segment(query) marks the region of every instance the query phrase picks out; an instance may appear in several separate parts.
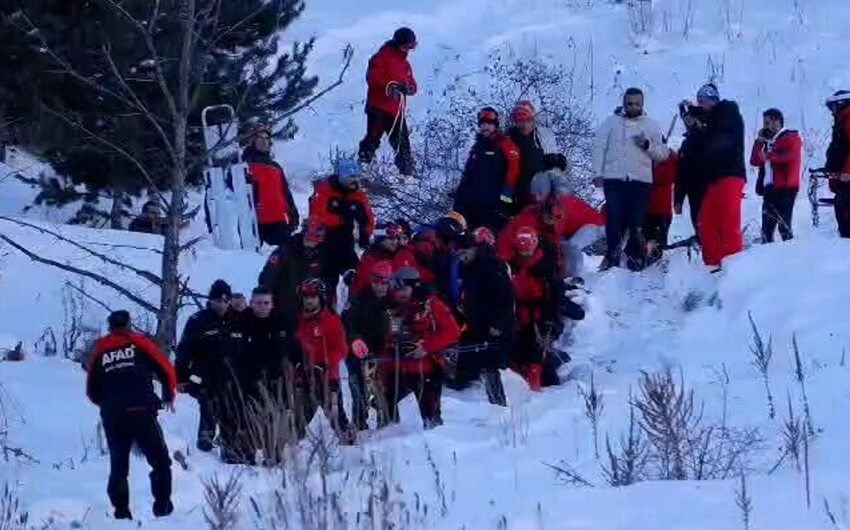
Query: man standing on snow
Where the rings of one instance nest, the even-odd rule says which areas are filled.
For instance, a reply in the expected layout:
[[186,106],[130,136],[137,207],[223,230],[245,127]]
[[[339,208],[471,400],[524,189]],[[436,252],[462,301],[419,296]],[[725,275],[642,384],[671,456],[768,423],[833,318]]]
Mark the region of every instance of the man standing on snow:
[[700,210],[707,186],[706,170],[703,166],[704,152],[706,143],[705,126],[705,112],[702,107],[694,106],[687,102],[683,102],[680,106],[680,115],[686,128],[683,141],[680,147],[676,164],[676,178],[674,188],[674,210],[677,215],[681,215],[686,198],[688,202],[690,216],[695,236],[698,240],[699,228],[698,218]]
[[697,94],[697,104],[705,111],[705,144],[701,163],[706,175],[708,185],[699,214],[699,237],[702,249],[704,263],[715,271],[720,269],[724,258],[739,252],[744,248],[741,227],[741,205],[746,177],[744,157],[744,123],[737,102],[721,99],[716,86],[709,83],[700,88]]
[[375,242],[362,254],[351,285],[349,291],[349,296],[356,296],[368,289],[371,283],[373,267],[379,262],[385,262],[390,264],[393,272],[403,267],[416,267],[416,260],[411,250],[400,244],[403,233],[403,228],[394,222],[387,222],[378,228],[374,235]]
[[408,54],[417,47],[416,35],[410,28],[402,27],[395,31],[392,39],[386,42],[370,60],[367,72],[368,93],[365,111],[367,116],[367,131],[359,147],[359,158],[361,163],[367,164],[372,162],[384,134],[388,136],[390,144],[396,153],[395,164],[402,175],[408,176],[413,174],[414,166],[405,114],[407,97],[417,94],[417,86],[410,63],[408,61]]
[[368,196],[361,188],[362,175],[358,163],[351,159],[342,159],[336,162],[335,174],[314,183],[314,194],[309,198],[309,217],[321,222],[326,228],[326,245],[331,271],[326,283],[331,299],[335,299],[336,288],[340,274],[357,267],[359,259],[355,251],[354,228],[358,229],[357,245],[362,249],[368,248],[376,223]]
[[[110,314],[108,318],[109,334],[97,342],[88,365],[87,394],[90,400],[99,407],[110,455],[110,472],[107,491],[117,519],[131,519],[128,479],[131,448],[135,445],[141,450],[152,469],[150,476],[151,488],[154,499],[153,512],[156,517],[170,516],[174,509],[171,499],[172,486],[171,461],[162,431],[157,419],[157,412],[163,405],[172,410],[176,394],[176,377],[173,366],[150,339],[130,330],[130,314],[121,309]],[[155,394],[152,380],[155,376],[162,385],[162,399]]]
[[264,126],[258,126],[254,131],[249,144],[243,152],[242,158],[248,167],[248,177],[252,185],[257,216],[259,236],[262,242],[271,245],[282,245],[299,225],[299,214],[282,167],[271,158],[271,130]]
[[802,163],[803,144],[799,133],[795,130],[785,129],[783,113],[777,109],[768,109],[763,114],[763,127],[753,145],[750,164],[760,169],[755,191],[764,198],[762,209],[762,241],[766,243],[773,242],[777,224],[783,241],[793,239],[792,222],[793,209],[799,188]]
[[508,129],[507,134],[520,151],[520,169],[515,192],[515,213],[533,202],[530,196],[530,186],[532,178],[537,174],[545,170],[557,167],[566,172],[566,158],[557,153],[557,146],[554,134],[550,129],[538,125],[535,108],[530,101],[524,100],[517,102],[511,114],[514,125]]
[[191,316],[185,326],[177,347],[176,358],[177,378],[181,392],[187,392],[198,401],[200,417],[196,445],[201,452],[212,451],[217,429],[220,425],[225,397],[224,389],[235,384],[233,377],[233,361],[240,357],[242,338],[230,309],[231,287],[222,279],[214,281],[209,291],[207,307]]
[[478,124],[479,130],[476,141],[471,150],[460,182],[455,192],[453,210],[461,214],[466,220],[470,230],[484,225],[495,232],[501,229],[508,217],[513,214],[516,188],[520,167],[520,153],[512,141],[499,131],[499,116],[496,110],[490,107],[486,107],[478,113]]
[[594,151],[595,185],[603,188],[606,201],[606,227],[607,251],[603,268],[619,266],[624,240],[628,238],[625,250],[629,270],[640,270],[643,266],[643,237],[642,230],[652,182],[652,161],[664,161],[670,153],[663,141],[659,125],[644,113],[644,94],[639,88],[628,88],[624,94],[622,107],[603,122],[596,134]]
[[834,208],[840,236],[844,238],[850,238],[850,91],[840,90],[827,99],[826,106],[834,116],[834,122],[831,142],[827,150],[825,170],[830,176],[829,185],[831,190],[835,195]]

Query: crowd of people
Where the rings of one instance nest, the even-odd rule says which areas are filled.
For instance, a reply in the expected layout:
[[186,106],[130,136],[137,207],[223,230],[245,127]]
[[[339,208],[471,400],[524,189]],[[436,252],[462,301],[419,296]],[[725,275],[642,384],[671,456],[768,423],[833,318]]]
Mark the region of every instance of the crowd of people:
[[[150,340],[130,330],[130,316],[122,310],[109,316],[110,334],[98,342],[89,364],[88,395],[101,409],[112,461],[108,492],[118,518],[130,518],[127,478],[130,445],[137,444],[151,464],[156,516],[172,512],[170,462],[155,415],[162,402],[170,406],[179,392],[196,398],[200,412],[196,448],[207,453],[218,445],[223,462],[249,465],[278,461],[267,434],[283,432],[266,424],[282,414],[292,438],[304,437],[309,420],[322,408],[342,443],[355,443],[361,430],[384,427],[399,420],[398,404],[406,395],[414,394],[425,429],[442,425],[441,399],[443,386],[461,390],[480,380],[492,404],[507,406],[500,370],[510,368],[522,376],[532,391],[560,383],[558,370],[570,356],[555,346],[571,321],[584,319],[584,311],[571,294],[582,286],[584,248],[603,238],[607,247],[600,270],[623,266],[638,271],[657,261],[668,247],[669,224],[686,199],[706,266],[719,271],[724,258],[742,250],[741,203],[746,175],[743,119],[736,102],[721,99],[717,86],[708,83],[698,90],[695,104],[684,100],[678,110],[687,130],[681,148],[673,150],[659,127],[644,111],[644,93],[635,87],[626,90],[619,108],[602,122],[595,141],[593,183],[604,191],[605,206],[599,211],[570,190],[567,158],[558,150],[553,133],[540,124],[532,101],[518,101],[510,114],[511,126],[502,133],[500,112],[488,106],[477,114],[478,133],[454,196],[453,210],[426,225],[412,226],[406,219],[376,219],[362,182],[383,136],[388,135],[400,174],[413,174],[414,167],[404,115],[407,99],[418,90],[407,56],[417,45],[414,31],[401,27],[371,60],[368,67],[367,130],[356,159],[338,159],[331,175],[316,182],[303,223],[280,165],[272,160],[270,129],[256,128],[244,155],[254,188],[261,239],[274,247],[248,299],[220,278],[210,286],[206,308],[189,317],[176,350],[176,370]],[[777,227],[783,239],[790,239],[793,206],[800,182],[802,140],[798,132],[786,128],[781,111],[769,108],[749,161],[760,170],[756,189],[764,198],[763,239],[770,242]],[[850,92],[838,92],[827,101],[836,121],[826,166],[818,175],[830,179],[841,235],[850,238]],[[341,369],[345,365],[351,404],[343,403]],[[163,398],[153,395],[152,376],[162,381]],[[155,213],[148,212],[144,225],[155,225]]]

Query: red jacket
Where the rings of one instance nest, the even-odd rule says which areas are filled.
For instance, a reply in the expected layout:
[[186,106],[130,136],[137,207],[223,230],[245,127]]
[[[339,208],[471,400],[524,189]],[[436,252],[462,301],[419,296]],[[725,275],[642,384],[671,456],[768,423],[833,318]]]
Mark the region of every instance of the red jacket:
[[361,189],[348,190],[343,188],[336,181],[334,176],[314,182],[314,192],[309,201],[309,217],[319,219],[327,230],[351,228],[357,223],[362,233],[370,237],[375,229],[375,219],[368,196]]
[[393,273],[404,267],[411,267],[419,269],[419,265],[411,250],[405,247],[400,248],[395,254],[390,254],[376,243],[364,252],[360,258],[360,262],[356,270],[355,280],[350,289],[350,293],[355,296],[364,293],[369,287],[371,282],[372,270],[375,264],[382,261],[386,261],[391,264]]
[[552,258],[548,256],[542,248],[538,248],[534,255],[528,258],[515,254],[509,262],[512,273],[512,279],[515,296],[517,319],[520,325],[525,325],[543,321],[552,320],[559,295],[553,291],[551,282],[556,281],[556,276]]
[[381,48],[370,60],[367,71],[367,81],[368,85],[367,106],[395,115],[399,112],[400,102],[387,94],[388,85],[393,82],[408,86],[410,96],[417,92],[417,84],[414,78],[412,68],[407,58],[407,54],[387,41]]
[[[420,359],[402,359],[399,363],[399,371],[409,374],[425,375],[429,374],[442,363],[443,359],[439,354],[458,343],[461,333],[461,329],[448,306],[437,297],[432,295],[423,300],[414,300],[395,314],[401,319],[414,341],[422,341],[422,345],[427,355]],[[394,363],[383,363],[385,375],[393,372]],[[387,358],[392,358],[394,354],[392,349],[386,353]]]
[[302,312],[298,318],[296,336],[303,352],[303,357],[308,366],[321,365],[325,367],[328,381],[339,381],[339,370],[340,364],[346,357],[348,350],[345,328],[339,316],[325,308],[313,315],[305,316]]
[[243,153],[243,159],[247,164],[249,176],[252,185],[257,214],[258,224],[283,223],[296,227],[299,222],[298,212],[292,196],[282,167],[273,160],[268,153],[262,153],[249,146]]
[[647,212],[648,214],[671,217],[673,214],[673,189],[677,173],[678,159],[678,155],[675,151],[671,151],[670,156],[664,161],[653,164],[653,180]]
[[517,231],[523,227],[530,227],[543,237],[560,253],[560,239],[572,237],[578,230],[587,225],[605,226],[606,216],[575,195],[566,195],[558,198],[552,210],[552,214],[555,219],[555,223],[550,225],[545,224],[542,219],[542,205],[537,204],[526,207],[521,213],[510,221],[501,231],[497,240],[497,252],[503,260],[510,260],[514,251],[514,243]]
[[769,160],[773,173],[773,180],[772,185],[777,189],[798,189],[800,185],[800,180],[802,165],[803,144],[800,136],[796,130],[783,130],[775,139],[772,148],[769,153],[765,152],[765,142],[761,139],[756,139],[753,145],[750,162],[754,166],[760,168],[759,179],[763,182],[767,163]]
[[106,413],[117,413],[139,411],[156,411],[161,403],[154,392],[152,377],[158,378],[162,384],[163,400],[167,402],[173,401],[176,395],[177,378],[173,366],[154,343],[146,336],[129,331],[116,331],[98,340],[87,366],[87,380],[86,389],[88,398]]

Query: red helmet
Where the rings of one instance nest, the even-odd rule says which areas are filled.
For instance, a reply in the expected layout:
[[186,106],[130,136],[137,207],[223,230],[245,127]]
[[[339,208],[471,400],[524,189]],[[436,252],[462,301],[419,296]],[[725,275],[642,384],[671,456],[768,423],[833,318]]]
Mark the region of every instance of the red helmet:
[[478,228],[473,231],[473,239],[474,243],[480,245],[480,244],[495,245],[496,239],[493,233],[489,228],[483,226]]
[[371,277],[372,281],[391,282],[393,278],[393,269],[391,263],[387,261],[379,261],[374,264],[371,270]]
[[524,252],[528,252],[536,250],[539,244],[539,238],[537,232],[531,227],[523,226],[517,232],[515,238],[515,243],[517,250]]
[[323,281],[317,278],[310,278],[301,282],[298,286],[296,292],[299,299],[311,297],[318,297],[323,301],[325,300],[326,292],[326,287]]

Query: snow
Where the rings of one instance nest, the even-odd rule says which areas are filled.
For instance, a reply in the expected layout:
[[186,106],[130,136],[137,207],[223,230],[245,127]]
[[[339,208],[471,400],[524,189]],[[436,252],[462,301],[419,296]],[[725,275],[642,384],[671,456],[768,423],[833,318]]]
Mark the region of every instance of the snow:
[[[705,417],[715,421],[724,413],[719,376],[725,369],[728,424],[758,428],[765,442],[758,469],[748,475],[753,530],[832,528],[822,508],[825,499],[840,518],[850,487],[850,461],[845,457],[850,384],[843,354],[850,338],[850,321],[845,317],[850,286],[846,279],[850,243],[835,238],[831,211],[823,210],[821,229],[809,229],[808,205],[801,193],[795,223],[798,238],[792,242],[750,248],[729,261],[722,275],[712,276],[683,250],[671,253],[667,262],[640,273],[588,273],[587,319],[575,326],[569,348],[581,379],[532,395],[518,377],[505,371],[509,410],[489,406],[480,387],[461,393],[446,391],[443,402],[444,426],[424,433],[410,399],[402,405],[402,424],[366,436],[360,446],[341,449],[339,467],[330,477],[354,513],[369,488],[358,476],[376,467],[404,489],[392,494],[418,515],[416,528],[622,530],[642,528],[731,530],[743,527],[733,494],[739,481],[647,482],[624,488],[608,488],[603,482],[578,387],[593,375],[606,400],[599,434],[614,439],[627,427],[629,394],[636,392],[640,372],[672,368],[705,404]],[[646,88],[649,113],[663,123],[713,72],[723,94],[741,102],[750,141],[760,126],[760,111],[777,105],[810,143],[812,168],[820,164],[829,128],[824,96],[850,82],[850,59],[844,51],[850,6],[845,0],[794,2],[790,0],[656,1],[653,35],[631,36],[628,7],[597,0],[441,0],[416,2],[312,0],[291,36],[318,38],[310,67],[327,81],[335,77],[343,45],[350,42],[357,52],[347,82],[301,117],[298,138],[275,148],[305,205],[308,177],[323,168],[331,148],[355,149],[364,126],[362,73],[369,55],[401,23],[415,27],[421,43],[411,60],[425,89],[411,101],[412,119],[422,116],[453,76],[479,70],[492,46],[511,46],[519,54],[536,54],[577,66],[586,86],[594,86],[593,109],[598,119],[610,112],[623,88],[635,84]],[[29,354],[24,362],[0,362],[0,391],[10,423],[10,445],[24,449],[38,461],[0,460],[0,480],[15,483],[32,522],[96,529],[130,528],[109,518],[105,488],[108,460],[97,448],[97,410],[83,398],[84,374],[74,362],[38,356],[36,345],[48,326],[61,341],[66,311],[80,278],[36,263],[0,243],[0,351],[21,341]],[[161,522],[150,515],[146,463],[135,458],[130,476],[133,509],[142,526],[167,530],[204,527],[202,479],[231,470],[193,449],[198,414],[194,402],[183,396],[174,415],[161,416],[169,448],[188,453],[189,471],[174,464],[176,514]],[[788,394],[800,414],[800,390],[794,378],[793,336],[800,346],[813,422],[818,431],[811,448],[811,509],[806,508],[803,478],[787,462],[771,475],[763,470],[777,461]],[[144,270],[158,271],[160,237],[48,224],[60,220],[31,210],[28,220]],[[181,263],[190,287],[202,293],[219,276],[243,292],[251,289],[264,259],[261,255],[217,250],[204,240]],[[49,258],[100,272],[153,303],[158,291],[129,271],[110,266],[47,234],[0,219],[0,233]],[[778,418],[769,420],[763,382],[752,362],[749,313],[775,348],[769,376]],[[0,214],[18,215],[31,196],[0,169]],[[276,478],[251,469],[241,476],[246,495],[265,501]],[[84,289],[110,308],[129,307],[139,319],[142,312],[109,290],[86,279]],[[596,487],[560,485],[549,466],[565,461]],[[745,214],[751,240],[761,214],[749,183]],[[100,328],[107,311],[91,300],[85,302],[84,324]],[[682,36],[685,5],[696,3],[690,35]],[[685,215],[673,225],[674,238],[690,235]],[[246,501],[240,529],[252,528]],[[682,308],[687,298],[700,301],[690,312]],[[726,24],[722,6],[728,4],[731,22]]]

